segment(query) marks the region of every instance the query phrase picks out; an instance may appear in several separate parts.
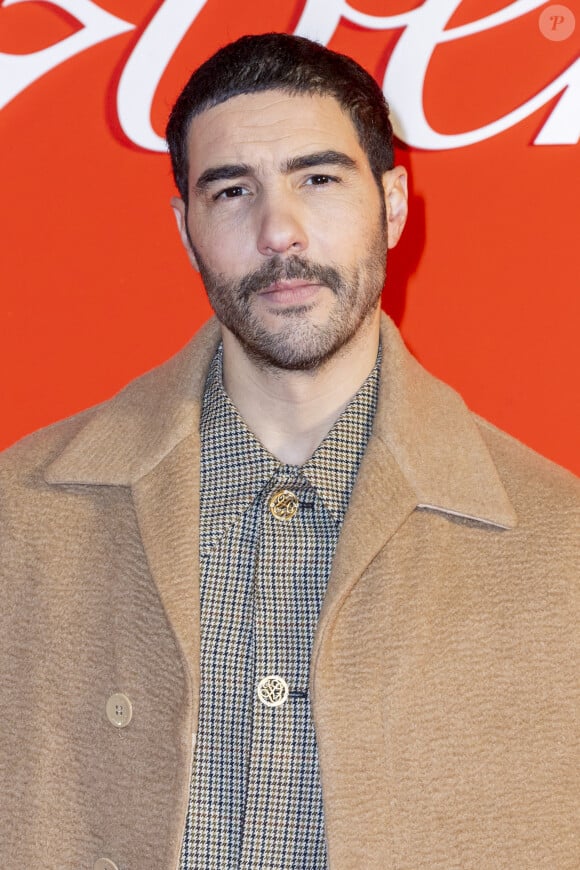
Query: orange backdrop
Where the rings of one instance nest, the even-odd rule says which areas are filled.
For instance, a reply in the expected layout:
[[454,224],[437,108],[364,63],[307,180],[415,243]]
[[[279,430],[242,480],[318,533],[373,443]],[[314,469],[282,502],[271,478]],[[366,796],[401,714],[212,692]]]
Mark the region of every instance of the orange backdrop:
[[577,382],[580,157],[580,13],[577,0],[558,6],[526,0],[351,0],[350,6],[335,0],[252,0],[164,0],[57,0],[53,3],[5,0],[0,5],[0,182],[2,214],[0,386],[2,398],[0,447],[38,427],[108,397],[126,381],[175,352],[210,314],[204,293],[181,248],[168,205],[173,190],[168,158],[158,150],[170,104],[191,70],[220,45],[243,33],[282,30],[313,35],[362,62],[391,95],[399,138],[398,158],[412,173],[411,217],[401,243],[390,259],[384,306],[399,324],[410,347],[427,368],[457,388],[473,409],[559,463],[580,472]]

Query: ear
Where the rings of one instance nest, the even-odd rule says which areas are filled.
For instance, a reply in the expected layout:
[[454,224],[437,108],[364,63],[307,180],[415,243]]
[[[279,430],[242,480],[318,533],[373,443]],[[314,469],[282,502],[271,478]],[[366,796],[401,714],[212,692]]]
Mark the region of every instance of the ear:
[[387,221],[387,241],[389,249],[395,247],[399,240],[406,222],[408,211],[408,196],[407,173],[404,167],[398,166],[384,173],[382,181],[386,205]]
[[187,228],[187,208],[183,200],[177,196],[171,197],[171,206],[174,213],[180,237],[191,264],[195,270],[199,272],[199,267],[189,239]]

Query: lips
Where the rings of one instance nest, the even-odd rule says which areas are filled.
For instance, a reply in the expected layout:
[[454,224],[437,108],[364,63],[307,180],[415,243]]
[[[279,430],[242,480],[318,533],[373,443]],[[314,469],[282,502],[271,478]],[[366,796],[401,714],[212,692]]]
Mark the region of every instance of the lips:
[[294,255],[286,260],[278,256],[268,260],[260,267],[242,278],[237,287],[239,298],[247,302],[253,296],[275,304],[284,300],[297,301],[301,295],[305,297],[324,287],[337,295],[342,288],[343,282],[340,274],[336,268],[311,262]]
[[300,279],[285,279],[277,281],[258,291],[257,295],[266,299],[271,302],[283,304],[304,302],[310,299],[317,293],[322,284],[306,280]]

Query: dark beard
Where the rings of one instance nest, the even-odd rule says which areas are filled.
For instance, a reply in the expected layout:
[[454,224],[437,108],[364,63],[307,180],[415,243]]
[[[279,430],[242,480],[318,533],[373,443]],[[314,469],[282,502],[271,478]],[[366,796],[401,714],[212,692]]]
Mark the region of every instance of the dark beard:
[[[378,235],[367,259],[359,270],[343,270],[310,262],[296,255],[286,258],[275,256],[238,281],[230,280],[208,268],[196,249],[192,247],[209,299],[218,319],[238,340],[252,360],[260,366],[289,371],[315,371],[349,342],[374,310],[380,299],[385,276],[386,243]],[[251,301],[256,293],[281,280],[302,280],[328,287],[338,301],[325,324],[310,323],[304,316],[312,306],[308,303],[282,308],[274,314],[288,323],[278,333],[272,334],[265,329],[252,309]],[[361,281],[365,277],[367,288],[361,299]]]

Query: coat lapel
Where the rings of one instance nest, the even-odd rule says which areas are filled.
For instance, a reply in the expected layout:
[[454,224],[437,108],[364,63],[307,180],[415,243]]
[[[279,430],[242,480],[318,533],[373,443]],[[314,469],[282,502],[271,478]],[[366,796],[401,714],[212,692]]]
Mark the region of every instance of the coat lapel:
[[192,679],[194,716],[197,720],[199,689],[199,466],[200,459],[199,435],[197,431],[179,442],[168,456],[132,485],[133,498],[143,543],[149,566],[170,625],[176,636],[189,673]]
[[380,439],[372,437],[366,450],[351,498],[335,554],[327,591],[322,607],[313,649],[311,670],[313,675],[312,692],[316,692],[315,679],[317,661],[322,648],[325,634],[332,622],[333,616],[377,553],[383,548],[417,506],[416,496],[392,455]]
[[176,636],[193,685],[194,709],[197,705],[199,678],[199,469],[200,458],[199,425],[201,403],[207,370],[219,338],[219,329],[214,320],[203,327],[192,342],[170,361],[133,382],[109,402],[87,413],[87,422],[61,453],[45,470],[45,479],[52,484],[81,484],[130,487],[148,564],[169,622]]
[[517,523],[516,516],[473,417],[458,394],[426,372],[406,349],[398,330],[384,314],[381,323],[382,361],[380,391],[373,430],[353,492],[339,541],[314,643],[311,672],[313,694],[316,690],[316,670],[324,639],[340,606],[368,565],[415,509],[422,508],[477,521],[500,528],[511,528]]

